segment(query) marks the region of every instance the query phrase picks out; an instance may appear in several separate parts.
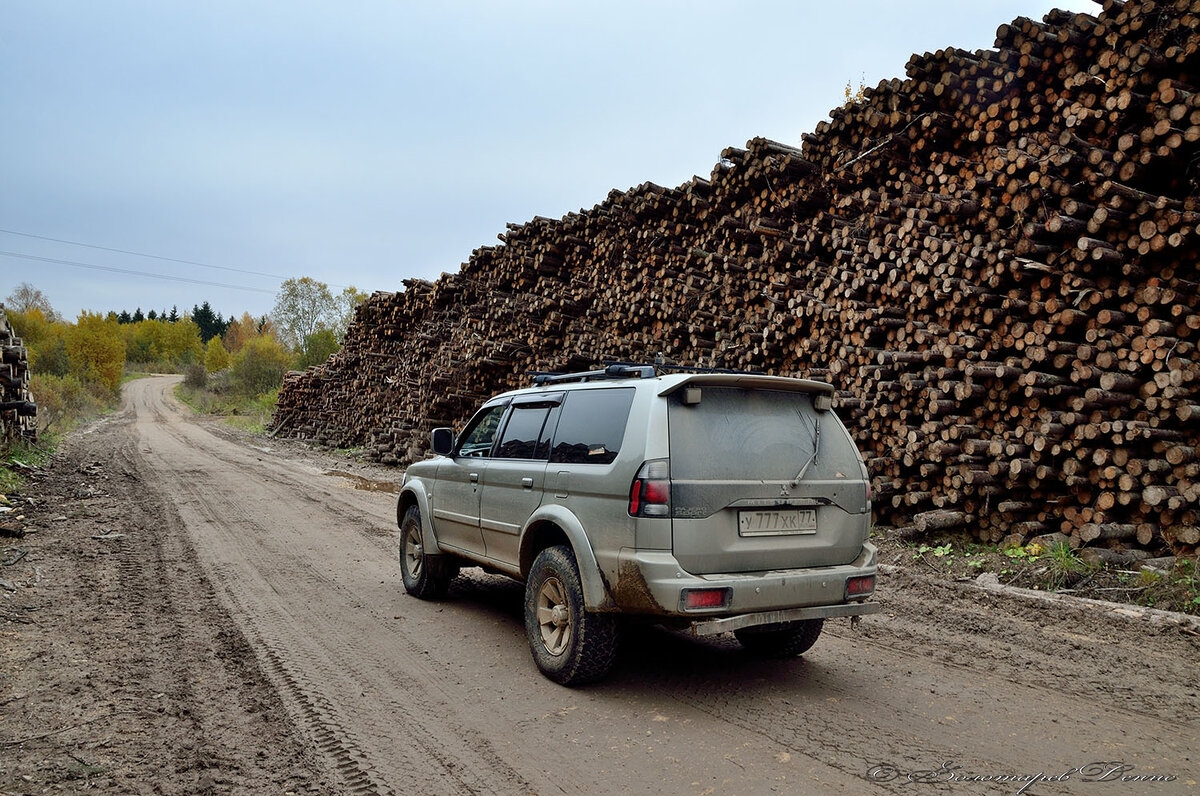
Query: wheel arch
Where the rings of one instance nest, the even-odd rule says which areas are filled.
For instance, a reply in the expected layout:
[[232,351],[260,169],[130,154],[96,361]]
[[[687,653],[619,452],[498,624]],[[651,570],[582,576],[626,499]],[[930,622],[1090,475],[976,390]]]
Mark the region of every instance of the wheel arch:
[[426,550],[435,551],[440,550],[432,522],[432,513],[427,494],[420,481],[415,479],[407,482],[397,497],[397,506],[396,513],[397,527],[401,526],[405,514],[411,506],[416,506],[420,512],[423,540]]
[[572,551],[579,572],[586,608],[590,610],[601,610],[612,606],[606,582],[600,569],[585,531],[575,516],[559,507],[553,507],[547,510],[536,512],[526,525],[522,533],[519,554],[519,565],[522,578],[527,578],[533,562],[541,550],[558,545],[564,545]]

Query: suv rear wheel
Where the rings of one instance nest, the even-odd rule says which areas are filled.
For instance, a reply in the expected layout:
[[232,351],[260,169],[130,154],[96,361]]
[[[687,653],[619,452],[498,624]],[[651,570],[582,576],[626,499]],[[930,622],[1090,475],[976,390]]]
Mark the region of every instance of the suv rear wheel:
[[563,685],[576,685],[600,679],[608,673],[614,663],[618,642],[618,627],[614,617],[607,614],[592,613],[585,610],[581,581],[573,554],[567,546],[554,546],[541,551],[532,563],[525,589],[525,629],[534,660],[541,672],[549,678]]
[[444,596],[450,583],[458,573],[457,563],[445,555],[425,553],[419,506],[414,505],[405,510],[400,526],[400,545],[399,554],[403,583],[408,593],[421,599],[432,599]]
[[734,631],[735,638],[749,651],[765,657],[782,658],[798,656],[810,649],[818,639],[823,626],[823,619],[813,619],[786,623],[746,628]]

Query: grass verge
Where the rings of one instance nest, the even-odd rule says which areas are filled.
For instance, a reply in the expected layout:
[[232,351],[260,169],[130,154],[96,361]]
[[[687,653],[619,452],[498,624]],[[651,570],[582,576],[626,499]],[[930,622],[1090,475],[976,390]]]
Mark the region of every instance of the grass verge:
[[278,397],[278,390],[273,390],[265,394],[250,396],[229,392],[218,392],[205,387],[190,386],[184,382],[176,386],[175,393],[180,400],[198,413],[220,416],[228,425],[255,433],[265,432],[273,415]]
[[0,447],[0,498],[5,495],[19,493],[24,485],[29,470],[41,467],[48,463],[60,439],[60,434],[44,434],[35,442],[21,439],[14,441],[6,447]]
[[985,572],[995,573],[1001,583],[1030,589],[1043,590],[1120,603],[1139,605],[1200,616],[1200,573],[1195,559],[1178,558],[1173,567],[1145,567],[1138,563],[1106,565],[1091,558],[1082,550],[1073,550],[1064,543],[1047,547],[1036,544],[1003,548],[996,545],[985,545],[966,538],[952,537],[926,542],[904,542],[888,539],[886,532],[875,537],[881,548],[880,561],[887,563],[913,565],[951,579],[970,580]]
[[13,494],[21,491],[29,471],[45,465],[65,435],[82,423],[109,413],[117,406],[121,394],[97,382],[85,380],[71,374],[63,376],[36,373],[31,377],[30,389],[38,407],[37,416],[38,435],[36,440],[16,439],[6,443],[0,442],[0,494]]

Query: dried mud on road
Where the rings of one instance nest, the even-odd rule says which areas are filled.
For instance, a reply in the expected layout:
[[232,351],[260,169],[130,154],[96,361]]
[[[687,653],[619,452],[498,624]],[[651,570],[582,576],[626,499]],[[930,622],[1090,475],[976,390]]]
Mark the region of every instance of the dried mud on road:
[[[468,569],[442,604],[405,596],[395,567],[391,486],[400,474],[263,438],[248,438],[191,415],[171,398],[171,379],[131,381],[122,412],[73,435],[24,492],[27,536],[0,540],[0,794],[78,793],[643,793],[672,794],[1017,792],[1027,778],[1043,777],[1023,793],[1197,793],[1200,776],[1200,640],[1192,626],[1143,620],[1069,601],[1041,603],[934,578],[901,562],[880,579],[881,613],[859,623],[831,622],[814,650],[794,662],[757,661],[726,637],[703,641],[653,628],[632,628],[610,680],[584,689],[564,689],[539,677],[523,640],[519,584]],[[950,785],[910,782],[910,774],[933,770]],[[1090,778],[1143,776],[1144,782],[1086,782]]]
[[131,431],[132,417],[128,410],[73,435],[23,493],[36,502],[23,510],[28,522],[24,538],[2,540],[4,549],[26,553],[0,573],[16,590],[0,596],[0,793],[324,793],[333,785],[316,767],[314,756],[290,725],[279,697],[261,672],[247,641],[221,605],[173,511],[170,497],[150,489]]

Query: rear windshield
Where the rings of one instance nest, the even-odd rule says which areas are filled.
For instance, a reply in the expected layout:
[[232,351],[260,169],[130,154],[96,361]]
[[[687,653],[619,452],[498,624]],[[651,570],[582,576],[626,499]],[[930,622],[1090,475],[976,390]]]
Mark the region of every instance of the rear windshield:
[[[795,478],[813,453],[818,414],[813,408],[810,394],[804,393],[703,386],[700,404],[691,406],[683,404],[681,390],[670,396],[669,415],[671,478],[683,480],[785,480]],[[828,450],[827,445],[837,438],[833,418],[821,417],[822,455]]]

